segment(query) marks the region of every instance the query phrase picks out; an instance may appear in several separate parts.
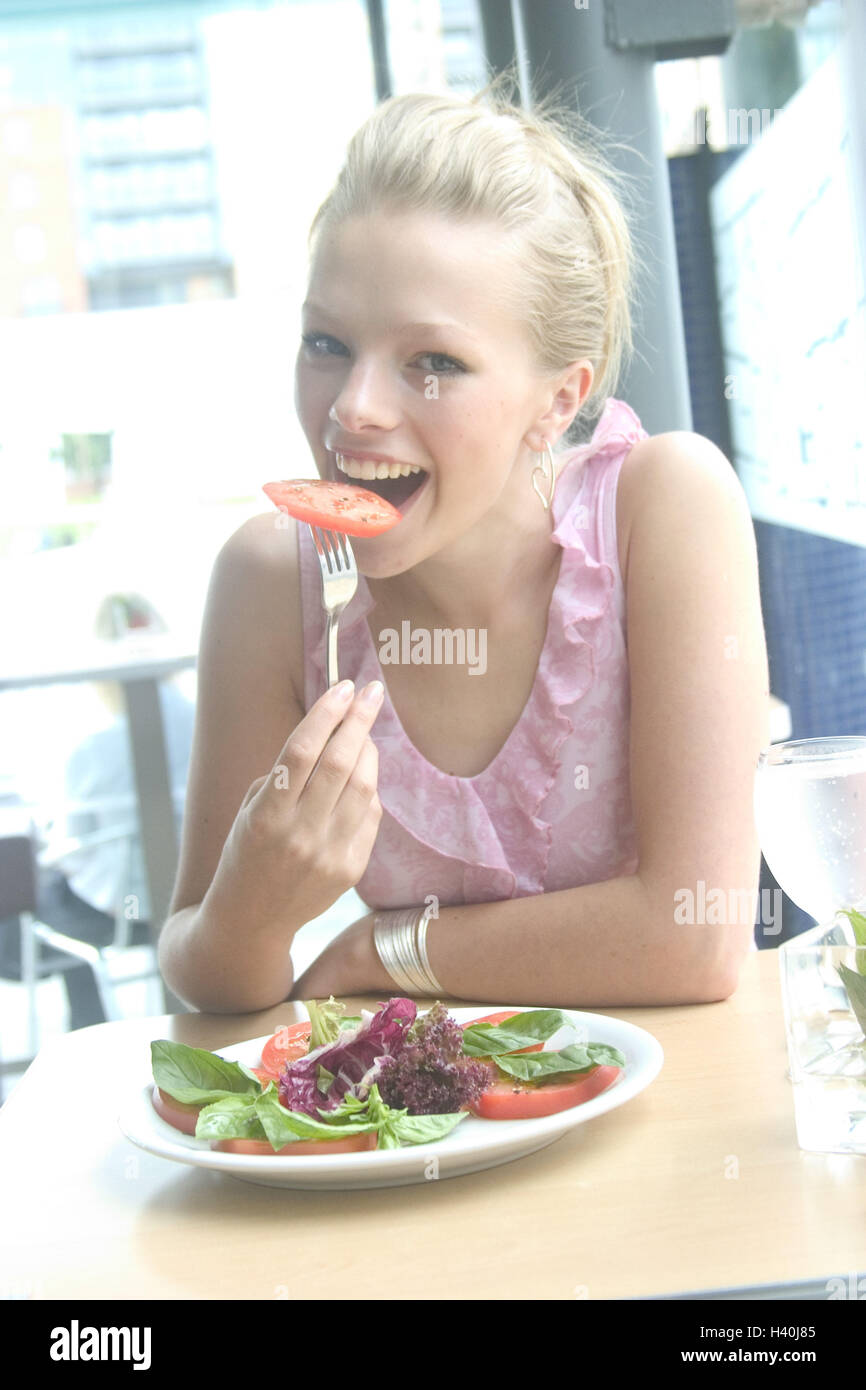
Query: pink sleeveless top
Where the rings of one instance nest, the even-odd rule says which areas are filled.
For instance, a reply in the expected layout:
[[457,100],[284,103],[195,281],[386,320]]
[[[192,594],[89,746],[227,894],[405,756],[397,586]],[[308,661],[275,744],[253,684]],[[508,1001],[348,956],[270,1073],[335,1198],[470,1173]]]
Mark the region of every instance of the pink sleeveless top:
[[[370,909],[384,909],[419,904],[434,893],[442,906],[505,899],[576,887],[635,872],[638,860],[630,794],[629,739],[629,681],[625,626],[625,594],[618,561],[615,500],[620,467],[633,444],[648,436],[629,405],[610,397],[590,441],[569,452],[558,477],[552,505],[553,541],[563,548],[559,577],[551,599],[545,641],[528,701],[505,743],[488,767],[474,777],[452,776],[428,763],[407,737],[388,695],[387,665],[383,670],[366,616],[376,606],[363,576],[338,628],[339,677],[354,679],[357,689],[376,677],[385,683],[385,699],[370,734],[379,752],[378,793],[384,810],[376,842],[357,892]],[[326,688],[323,611],[319,565],[308,526],[298,525],[304,627],[305,706],[308,710]]]

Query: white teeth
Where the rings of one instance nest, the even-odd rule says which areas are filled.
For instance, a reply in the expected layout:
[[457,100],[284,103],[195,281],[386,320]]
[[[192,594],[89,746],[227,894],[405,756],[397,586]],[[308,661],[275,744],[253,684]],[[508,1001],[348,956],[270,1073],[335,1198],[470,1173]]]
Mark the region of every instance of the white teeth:
[[395,478],[421,472],[420,466],[407,464],[387,463],[383,461],[361,460],[346,458],[340,453],[336,453],[337,468],[348,476],[362,480],[369,480],[391,478]]

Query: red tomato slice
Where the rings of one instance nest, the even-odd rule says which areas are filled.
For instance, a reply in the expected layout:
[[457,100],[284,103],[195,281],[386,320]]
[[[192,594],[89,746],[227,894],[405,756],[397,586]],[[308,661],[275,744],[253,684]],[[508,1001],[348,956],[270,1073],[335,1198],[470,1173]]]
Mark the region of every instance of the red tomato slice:
[[[484,1022],[492,1024],[498,1024],[518,1015],[524,1010],[507,1010],[464,1022],[461,1026],[465,1028],[471,1025]],[[544,1044],[539,1043],[522,1049],[515,1049],[514,1053],[507,1055],[516,1055],[520,1053],[534,1052],[543,1050]]]
[[402,519],[400,511],[384,498],[369,490],[349,483],[340,483],[327,480],[304,479],[300,480],[282,480],[263,484],[263,490],[274,505],[301,521],[346,534],[363,537],[375,536],[389,529]]
[[[344,1137],[332,1140],[301,1140],[288,1144],[276,1152],[267,1140],[226,1139],[211,1142],[211,1149],[229,1153],[255,1154],[263,1156],[342,1153],[374,1150],[377,1146],[378,1138],[376,1131],[368,1131],[356,1136]],[[154,1108],[165,1121],[182,1132],[194,1137],[198,1115],[203,1106],[179,1102],[165,1092],[154,1086],[152,1096]]]
[[259,1079],[263,1090],[270,1084],[279,1080],[278,1076],[270,1071],[260,1068],[250,1068]]
[[[194,1137],[199,1113],[203,1107],[201,1104],[180,1102],[166,1092],[155,1086],[152,1092],[152,1102],[155,1110],[165,1121],[182,1132]],[[252,1067],[258,1077],[263,1089],[278,1078],[269,1072]]]
[[154,1108],[163,1120],[177,1129],[186,1134],[194,1136],[198,1116],[202,1106],[198,1104],[191,1104],[179,1102],[167,1093],[154,1085],[152,1092],[152,1101]]
[[260,1067],[274,1079],[278,1079],[286,1063],[303,1057],[308,1053],[311,1034],[311,1022],[308,1020],[281,1027],[263,1047],[260,1063]]
[[320,1155],[335,1153],[346,1153],[372,1150],[377,1147],[378,1135],[376,1131],[368,1131],[359,1135],[330,1140],[299,1140],[286,1145],[275,1151],[268,1141],[244,1139],[231,1139],[211,1141],[211,1149],[229,1153],[254,1154],[265,1156]]
[[548,1081],[541,1084],[523,1083],[514,1078],[499,1077],[470,1108],[477,1116],[485,1119],[502,1120],[535,1118],[556,1113],[588,1101],[611,1086],[619,1076],[622,1068],[612,1065],[600,1065],[585,1073],[573,1074],[558,1081]]

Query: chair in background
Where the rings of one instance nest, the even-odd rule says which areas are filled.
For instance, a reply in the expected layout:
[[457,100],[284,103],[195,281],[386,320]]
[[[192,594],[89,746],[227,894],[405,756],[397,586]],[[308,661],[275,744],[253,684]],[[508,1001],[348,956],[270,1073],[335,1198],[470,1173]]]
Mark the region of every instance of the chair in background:
[[122,896],[115,904],[113,940],[104,947],[77,938],[69,931],[61,932],[39,918],[39,870],[49,869],[71,851],[119,840],[126,842],[128,860],[131,853],[136,830],[127,826],[103,830],[53,843],[50,849],[41,844],[32,822],[25,832],[0,835],[0,923],[17,918],[21,937],[16,976],[28,991],[28,1057],[22,1061],[1,1063],[0,1074],[28,1066],[38,1050],[40,1033],[37,989],[40,979],[86,966],[92,973],[103,1017],[91,1021],[116,1021],[123,1017],[116,995],[117,984],[159,977],[155,947],[148,941],[152,961],[147,970],[115,980],[110,966],[132,944],[132,923],[126,918]]

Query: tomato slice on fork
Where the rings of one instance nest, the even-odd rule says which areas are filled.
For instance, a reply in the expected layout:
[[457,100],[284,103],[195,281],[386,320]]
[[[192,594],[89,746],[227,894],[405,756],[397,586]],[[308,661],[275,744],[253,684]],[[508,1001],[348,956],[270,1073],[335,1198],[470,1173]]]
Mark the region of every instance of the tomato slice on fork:
[[269,481],[262,489],[278,509],[283,509],[300,521],[351,536],[368,537],[387,531],[401,520],[401,512],[387,500],[370,490],[352,484],[319,479]]

